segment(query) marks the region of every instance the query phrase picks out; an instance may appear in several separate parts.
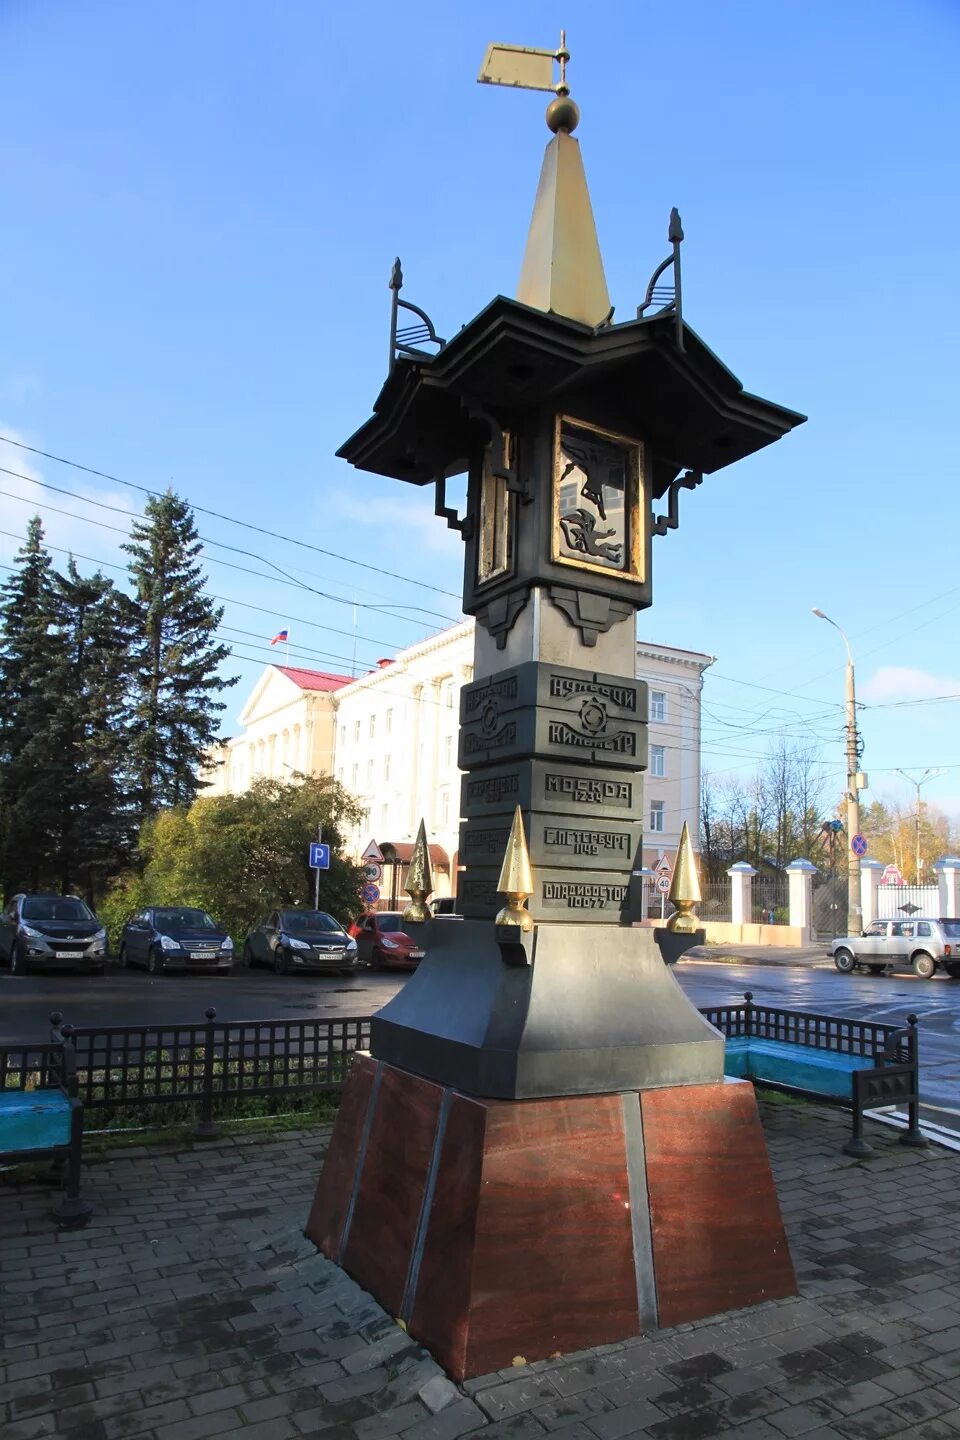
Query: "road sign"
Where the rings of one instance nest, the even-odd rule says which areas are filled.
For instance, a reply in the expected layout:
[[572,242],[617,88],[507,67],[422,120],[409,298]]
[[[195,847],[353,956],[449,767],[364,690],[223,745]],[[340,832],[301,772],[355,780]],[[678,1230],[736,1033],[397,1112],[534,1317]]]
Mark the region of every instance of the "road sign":
[[672,872],[672,868],[668,859],[665,853],[662,853],[656,867],[656,871],[657,875],[665,875],[670,876]]
[[880,880],[880,884],[891,886],[905,886],[904,878],[898,866],[894,864],[886,865]]
[[868,848],[868,844],[866,839],[862,834],[858,833],[853,838],[851,842],[851,848],[854,854],[859,857],[866,855]]
[[382,877],[382,867],[379,863],[371,862],[365,865],[363,869],[364,879],[368,882],[379,882]]
[[656,890],[662,894],[667,894],[671,887],[671,876],[664,874],[658,876],[656,883]]
[[361,893],[361,897],[365,905],[371,905],[377,902],[380,898],[380,889],[378,885],[372,882],[367,882],[362,888]]
[[375,840],[371,839],[367,847],[362,854],[361,859],[367,861],[379,864],[383,863],[384,857],[380,849]]
[[309,849],[309,867],[318,870],[326,870],[330,868],[330,847],[327,843],[311,842]]

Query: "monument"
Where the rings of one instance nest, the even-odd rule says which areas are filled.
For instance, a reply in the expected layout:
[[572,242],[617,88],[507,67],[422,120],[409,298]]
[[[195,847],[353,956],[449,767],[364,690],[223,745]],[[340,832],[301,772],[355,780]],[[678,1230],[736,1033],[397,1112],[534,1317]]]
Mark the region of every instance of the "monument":
[[[614,322],[566,80],[567,49],[552,52],[491,45],[480,80],[556,92],[545,116],[550,130],[516,300],[499,296],[446,343],[423,311],[403,299],[399,260],[392,271],[391,368],[368,420],[338,452],[360,469],[435,489],[435,510],[465,541],[464,610],[477,618],[474,679],[460,694],[461,838],[456,914],[423,919],[429,879],[425,831],[418,837],[407,926],[421,937],[426,956],[404,989],[371,1021],[371,1051],[354,1059],[306,1232],[429,1347],[456,1378],[593,1345],[795,1292],[795,1283],[751,1084],[724,1079],[724,1041],[687,1000],[666,963],[696,940],[696,874],[688,836],[675,870],[675,927],[664,934],[632,926],[631,878],[642,844],[642,776],[646,765],[647,689],[635,676],[635,614],[652,603],[651,542],[677,525],[679,492],[788,433],[804,417],[749,393],[682,319],[680,215],[669,217],[669,255],[655,271],[634,319]],[[447,506],[446,480],[467,473],[466,513]]]

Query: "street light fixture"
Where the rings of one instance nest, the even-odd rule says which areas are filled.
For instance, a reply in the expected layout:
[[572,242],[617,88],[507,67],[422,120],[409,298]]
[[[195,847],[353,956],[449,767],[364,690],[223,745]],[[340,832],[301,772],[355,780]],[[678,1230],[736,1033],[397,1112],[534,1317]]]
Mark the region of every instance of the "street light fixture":
[[921,786],[930,780],[936,778],[941,774],[941,770],[928,767],[918,781],[902,769],[896,772],[916,788],[916,800],[915,823],[916,833],[915,856],[915,879],[918,887],[921,883],[921,805],[920,792]]
[[846,719],[847,790],[846,794],[848,843],[848,934],[859,934],[862,928],[860,857],[853,848],[853,840],[860,832],[859,791],[863,784],[859,769],[860,744],[857,726],[854,663],[848,638],[841,626],[818,608],[814,607],[812,613],[833,626],[842,636],[847,652],[845,699]]

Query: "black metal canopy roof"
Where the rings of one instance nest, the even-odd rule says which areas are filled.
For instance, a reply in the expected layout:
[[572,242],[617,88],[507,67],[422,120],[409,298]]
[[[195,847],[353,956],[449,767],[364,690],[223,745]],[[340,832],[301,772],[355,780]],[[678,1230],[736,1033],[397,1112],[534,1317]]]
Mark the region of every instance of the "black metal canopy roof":
[[673,318],[654,316],[596,328],[499,296],[434,355],[398,358],[374,405],[374,415],[336,452],[359,468],[421,485],[463,469],[476,437],[476,409],[492,412],[505,429],[525,414],[547,405],[616,432],[644,439],[653,457],[655,496],[662,496],[679,468],[712,473],[779,439],[807,417],[751,394],[687,325],[683,326],[683,349],[677,343]]

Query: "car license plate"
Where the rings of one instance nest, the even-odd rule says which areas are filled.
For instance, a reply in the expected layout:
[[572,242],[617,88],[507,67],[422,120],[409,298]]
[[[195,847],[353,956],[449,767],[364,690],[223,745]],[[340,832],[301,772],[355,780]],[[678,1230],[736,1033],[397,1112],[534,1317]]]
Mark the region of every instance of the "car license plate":
[[57,958],[66,959],[83,958],[85,952],[79,950],[61,951],[56,952]]
[[190,953],[190,958],[194,960],[209,960],[217,958],[217,952],[213,951],[194,951]]
[[417,950],[411,950],[409,953],[409,958],[418,959],[423,958],[425,953],[423,949]]

